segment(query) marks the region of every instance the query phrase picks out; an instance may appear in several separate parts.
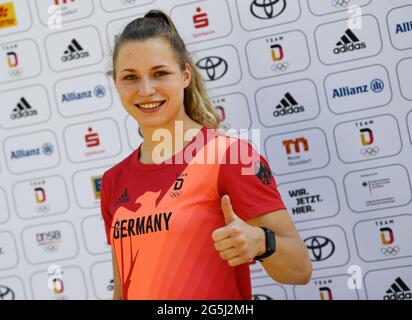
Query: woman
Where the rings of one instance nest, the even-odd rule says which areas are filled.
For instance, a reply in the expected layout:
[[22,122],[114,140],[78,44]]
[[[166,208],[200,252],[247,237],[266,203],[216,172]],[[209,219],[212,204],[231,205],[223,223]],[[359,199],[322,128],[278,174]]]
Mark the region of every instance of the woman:
[[[216,131],[219,119],[207,95],[201,78],[171,19],[161,11],[152,10],[143,17],[130,22],[117,39],[113,55],[113,79],[124,108],[138,123],[144,141],[132,154],[104,173],[101,194],[101,207],[106,229],[107,240],[112,248],[115,289],[113,299],[251,299],[250,260],[259,259],[270,277],[279,282],[289,284],[306,284],[310,279],[312,268],[305,245],[299,236],[280,197],[266,160],[246,141],[229,137]],[[253,166],[252,174],[244,174],[247,165],[239,161],[227,161],[223,159],[240,160],[242,147],[251,155],[248,167]],[[180,126],[181,135],[174,129]]]

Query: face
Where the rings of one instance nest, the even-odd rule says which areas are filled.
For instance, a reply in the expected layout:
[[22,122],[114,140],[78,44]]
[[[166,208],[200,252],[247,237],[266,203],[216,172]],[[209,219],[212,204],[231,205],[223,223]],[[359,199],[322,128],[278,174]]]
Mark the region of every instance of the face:
[[167,40],[162,38],[155,38],[142,41],[132,41],[121,44],[115,64],[116,73],[114,77],[115,84],[123,106],[130,115],[138,122],[140,127],[145,128],[151,128],[174,127],[175,121],[184,119],[185,113],[183,102],[184,94],[184,89],[189,85],[191,77],[191,70],[188,64],[182,72],[174,52]]

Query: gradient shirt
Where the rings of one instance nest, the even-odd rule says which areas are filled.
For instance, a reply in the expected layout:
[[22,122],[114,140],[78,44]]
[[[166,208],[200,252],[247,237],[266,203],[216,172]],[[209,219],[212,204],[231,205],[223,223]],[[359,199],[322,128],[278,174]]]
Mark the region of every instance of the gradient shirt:
[[[221,197],[225,194],[229,195],[235,213],[245,222],[260,215],[285,208],[266,159],[257,152],[249,142],[221,134],[204,126],[188,145],[170,159],[160,164],[144,164],[139,161],[141,145],[125,159],[104,173],[101,192],[101,207],[108,242],[114,250],[123,290],[123,299],[251,299],[251,285],[249,264],[232,267],[220,257],[214,246],[212,235],[213,231],[226,225],[221,207]],[[246,149],[247,157],[241,157]]]

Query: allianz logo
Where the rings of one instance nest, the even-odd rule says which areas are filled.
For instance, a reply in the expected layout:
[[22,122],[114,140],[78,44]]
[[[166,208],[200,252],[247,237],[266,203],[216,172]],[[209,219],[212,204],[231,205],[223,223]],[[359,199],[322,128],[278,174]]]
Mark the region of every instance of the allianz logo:
[[61,102],[64,103],[70,102],[87,99],[94,98],[92,97],[103,98],[106,94],[106,90],[104,86],[100,85],[96,85],[93,90],[89,90],[77,92],[75,91],[64,93],[62,95]]
[[368,84],[356,86],[347,86],[336,88],[333,89],[332,96],[334,98],[340,98],[357,95],[370,92],[379,93],[383,90],[385,86],[383,81],[380,79],[374,79]]
[[11,160],[17,160],[23,158],[31,157],[35,156],[39,156],[43,154],[47,156],[49,156],[54,153],[54,148],[52,144],[48,143],[44,143],[40,148],[24,149],[20,149],[12,151],[10,156]]

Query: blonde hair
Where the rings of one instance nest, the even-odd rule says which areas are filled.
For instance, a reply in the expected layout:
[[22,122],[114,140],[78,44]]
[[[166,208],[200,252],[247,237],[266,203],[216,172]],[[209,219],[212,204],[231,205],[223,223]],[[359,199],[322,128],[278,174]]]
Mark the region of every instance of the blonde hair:
[[130,22],[124,29],[120,35],[116,38],[112,61],[114,76],[116,73],[115,64],[121,45],[126,42],[131,41],[141,41],[152,38],[161,37],[168,40],[175,53],[178,62],[182,71],[185,69],[186,64],[190,65],[192,73],[191,81],[187,88],[184,89],[184,105],[185,111],[190,118],[195,121],[210,128],[218,128],[220,120],[219,116],[209,97],[205,88],[204,82],[186,47],[170,17],[162,11],[158,10],[150,10],[144,17],[138,18]]

